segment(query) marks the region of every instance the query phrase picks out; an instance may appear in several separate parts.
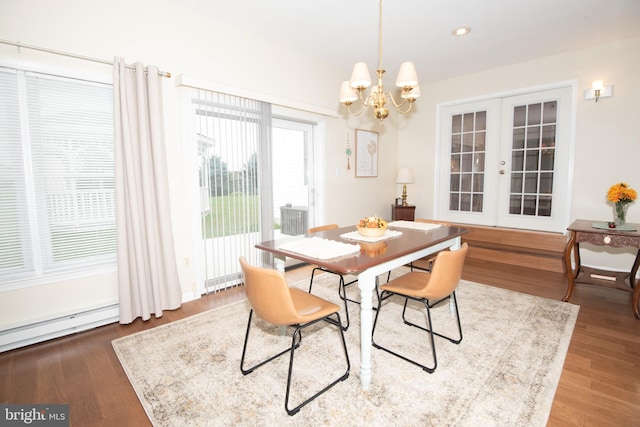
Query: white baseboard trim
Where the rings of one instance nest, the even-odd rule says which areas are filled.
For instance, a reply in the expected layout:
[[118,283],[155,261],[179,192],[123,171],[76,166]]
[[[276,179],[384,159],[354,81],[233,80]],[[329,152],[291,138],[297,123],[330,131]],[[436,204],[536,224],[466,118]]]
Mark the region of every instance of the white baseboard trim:
[[101,326],[113,323],[118,322],[119,318],[119,308],[118,304],[115,304],[57,318],[17,327],[5,330],[0,332],[0,352],[3,352],[48,340],[80,332]]

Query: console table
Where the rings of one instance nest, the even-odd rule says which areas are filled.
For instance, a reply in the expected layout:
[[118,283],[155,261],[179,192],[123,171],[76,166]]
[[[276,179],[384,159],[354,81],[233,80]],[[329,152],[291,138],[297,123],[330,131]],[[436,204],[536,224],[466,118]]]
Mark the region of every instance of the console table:
[[392,220],[396,221],[397,220],[415,221],[415,212],[416,206],[412,205],[398,205],[392,204]]
[[[640,320],[640,280],[636,284],[635,279],[640,263],[640,233],[638,229],[640,225],[631,224],[636,227],[634,231],[611,228],[595,228],[594,223],[601,227],[605,223],[588,220],[576,220],[567,228],[570,232],[570,237],[565,250],[565,260],[568,279],[568,285],[566,294],[562,300],[569,301],[576,282],[608,287],[632,293],[632,309],[636,318]],[[607,246],[619,248],[624,247],[632,247],[638,250],[634,263],[630,272],[616,272],[600,270],[581,265],[579,247],[580,242],[588,243],[599,246]],[[571,263],[571,255],[573,251],[575,266],[575,271]]]

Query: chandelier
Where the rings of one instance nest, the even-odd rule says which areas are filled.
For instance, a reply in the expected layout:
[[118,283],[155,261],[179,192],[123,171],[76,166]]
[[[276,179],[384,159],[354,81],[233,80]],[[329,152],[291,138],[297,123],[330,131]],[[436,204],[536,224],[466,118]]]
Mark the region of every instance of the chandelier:
[[[390,114],[387,105],[391,103],[399,113],[408,113],[416,99],[421,95],[415,65],[411,62],[402,62],[396,81],[396,86],[401,88],[400,97],[401,101],[397,102],[389,91],[385,92],[382,80],[385,71],[382,67],[382,0],[379,0],[379,65],[376,71],[377,77],[377,85],[373,86],[368,96],[364,98],[364,92],[372,83],[366,63],[360,62],[355,64],[350,81],[342,82],[340,93],[340,101],[346,108],[349,114],[355,116],[359,115],[368,107],[372,108],[373,116],[381,122]],[[354,112],[351,108],[352,104],[360,100],[360,109]]]

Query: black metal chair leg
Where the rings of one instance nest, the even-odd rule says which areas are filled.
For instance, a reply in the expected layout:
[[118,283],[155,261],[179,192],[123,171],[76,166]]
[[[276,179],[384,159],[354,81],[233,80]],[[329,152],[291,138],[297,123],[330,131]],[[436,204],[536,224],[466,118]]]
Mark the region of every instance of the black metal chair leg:
[[[349,376],[350,370],[350,362],[347,349],[339,313],[334,313],[335,319],[330,315],[302,325],[297,325],[293,333],[291,341],[291,346],[284,350],[249,368],[245,369],[244,364],[249,335],[253,313],[253,309],[250,312],[241,359],[240,368],[243,375],[246,375],[269,362],[286,353],[290,353],[290,358],[285,400],[285,409],[290,416],[296,414],[304,406],[325,392],[339,382],[346,380]],[[343,374],[309,398],[308,398],[294,408],[289,409],[289,398],[291,387],[294,357],[296,349],[300,347],[303,329],[320,321],[326,321],[334,325],[338,329],[346,362],[346,369]]]
[[[434,337],[437,335],[446,339],[456,344],[460,343],[462,339],[462,333],[455,292],[451,294],[452,295],[456,312],[457,324],[460,338],[456,340],[433,331],[431,312],[430,311],[431,307],[428,300],[413,298],[402,295],[397,295],[405,298],[405,301],[402,314],[403,322],[408,325],[416,327],[428,333],[431,346],[433,363],[431,367],[420,363],[394,351],[375,342],[375,332],[383,301],[396,294],[387,291],[383,291],[378,304],[378,309],[374,320],[372,332],[372,343],[373,347],[383,350],[419,367],[429,373],[434,372],[437,367],[437,356]],[[411,299],[422,303],[426,309],[428,328],[416,325],[406,320],[405,315],[408,299]]]
[[[450,296],[441,299],[435,302],[431,303],[427,300],[419,300],[415,299],[413,300],[421,301],[425,304],[430,308],[432,308],[437,305],[453,297],[455,311],[458,330],[458,338],[453,338],[439,333],[434,331],[433,330],[433,334],[448,340],[455,344],[459,344],[462,339],[462,333],[460,320],[457,303],[457,298],[454,291]],[[405,302],[403,310],[402,315],[403,322],[407,325],[418,328],[427,332],[432,332],[430,329],[426,328],[408,321],[405,316],[408,300],[410,298],[405,298]],[[431,323],[429,327],[431,328]]]
[[[342,326],[343,331],[347,330],[350,324],[350,321],[348,309],[348,300],[346,297],[346,293],[344,277],[341,275],[339,275],[340,279],[338,293],[340,297],[344,302],[345,312],[346,325]],[[344,299],[341,294],[341,289],[344,294]]]
[[[330,316],[302,325],[297,327],[293,334],[287,382],[285,402],[285,409],[290,416],[294,415],[299,412],[301,408],[317,398],[319,396],[338,383],[347,379],[350,371],[350,363],[346,346],[343,329],[338,325],[341,325],[341,321],[339,313],[335,313],[337,320],[330,319]],[[326,386],[309,398],[308,398],[292,409],[289,408],[289,400],[292,378],[293,367],[296,343],[295,336],[301,334],[302,329],[315,323],[321,320],[325,320],[337,326],[340,336],[347,364],[346,372]]]
[[[345,314],[346,324],[341,326],[342,330],[344,331],[348,330],[350,323],[348,308],[348,301],[351,301],[346,298],[346,292],[344,279],[342,275],[331,271],[316,267],[312,271],[309,288],[308,292],[311,293],[313,284],[314,276],[316,270],[320,270],[325,272],[339,276],[340,280],[339,284],[338,293],[339,297],[344,301],[345,310]],[[342,296],[342,292],[344,292],[345,297]],[[348,284],[354,283],[353,281]]]
[[[264,360],[249,368],[245,369],[244,365],[246,350],[248,343],[253,312],[251,309],[249,316],[245,337],[241,359],[240,368],[243,375],[246,375],[252,372],[256,369],[277,358],[282,355],[291,351],[290,347]],[[301,340],[301,335],[299,335],[299,338],[296,344],[295,343],[296,348],[299,347]]]

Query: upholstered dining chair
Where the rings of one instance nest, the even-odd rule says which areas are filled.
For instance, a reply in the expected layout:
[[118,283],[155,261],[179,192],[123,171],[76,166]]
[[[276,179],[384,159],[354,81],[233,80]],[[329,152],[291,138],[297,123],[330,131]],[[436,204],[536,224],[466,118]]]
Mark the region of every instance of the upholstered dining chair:
[[[456,296],[456,289],[460,281],[465,260],[469,245],[465,242],[460,249],[454,251],[446,250],[438,253],[432,267],[431,272],[413,271],[394,279],[380,287],[381,293],[372,332],[372,344],[375,348],[383,350],[415,365],[430,373],[434,372],[437,366],[437,360],[434,336],[438,336],[446,339],[455,344],[459,344],[462,339],[462,331]],[[386,347],[375,341],[375,334],[382,308],[382,302],[394,296],[399,296],[405,299],[402,314],[404,324],[423,330],[429,334],[432,358],[432,363],[428,365],[419,362]],[[457,323],[458,337],[449,337],[434,331],[431,313],[432,307],[446,300],[452,300]],[[427,328],[408,321],[406,316],[408,300],[418,301],[426,310]]]
[[[415,269],[425,271],[431,271],[432,266],[437,254],[432,254],[428,256],[415,261],[410,264],[411,272]],[[416,218],[415,222],[427,223],[438,224],[449,227],[452,225],[451,222],[436,220]]]
[[[358,301],[347,298],[346,287],[352,284],[357,283],[357,279],[347,282],[345,282],[344,276],[340,273],[328,269],[317,265],[312,271],[309,287],[309,293],[311,293],[315,274],[318,270],[339,276],[339,282],[338,293],[340,298],[344,301],[345,313],[345,319],[346,321],[342,328],[345,332],[348,329],[350,322],[348,310],[348,301],[360,304]],[[329,224],[325,225],[314,227],[308,229],[308,234],[312,234],[317,232],[339,228],[338,224]]]
[[[251,309],[249,315],[242,353],[240,367],[242,374],[246,375],[269,362],[286,353],[290,353],[285,400],[285,409],[289,415],[294,415],[304,406],[325,392],[339,382],[349,378],[350,364],[339,313],[339,306],[299,289],[289,287],[283,274],[276,270],[261,268],[250,265],[243,256],[239,258],[244,278],[245,290]],[[325,321],[335,326],[338,330],[346,362],[346,369],[343,374],[322,389],[293,408],[289,409],[289,399],[291,387],[295,351],[301,344],[303,329],[315,324],[321,321]],[[259,318],[274,325],[294,328],[290,347],[246,369],[245,360],[254,311]]]
[[[414,261],[409,264],[410,270],[411,271],[415,270],[413,269],[424,271],[431,271],[432,266],[437,254],[432,254]],[[415,222],[426,223],[439,224],[443,226],[450,226],[453,224],[451,222],[436,220],[417,218],[416,217]],[[388,272],[387,282],[389,282],[391,275],[391,271]]]

